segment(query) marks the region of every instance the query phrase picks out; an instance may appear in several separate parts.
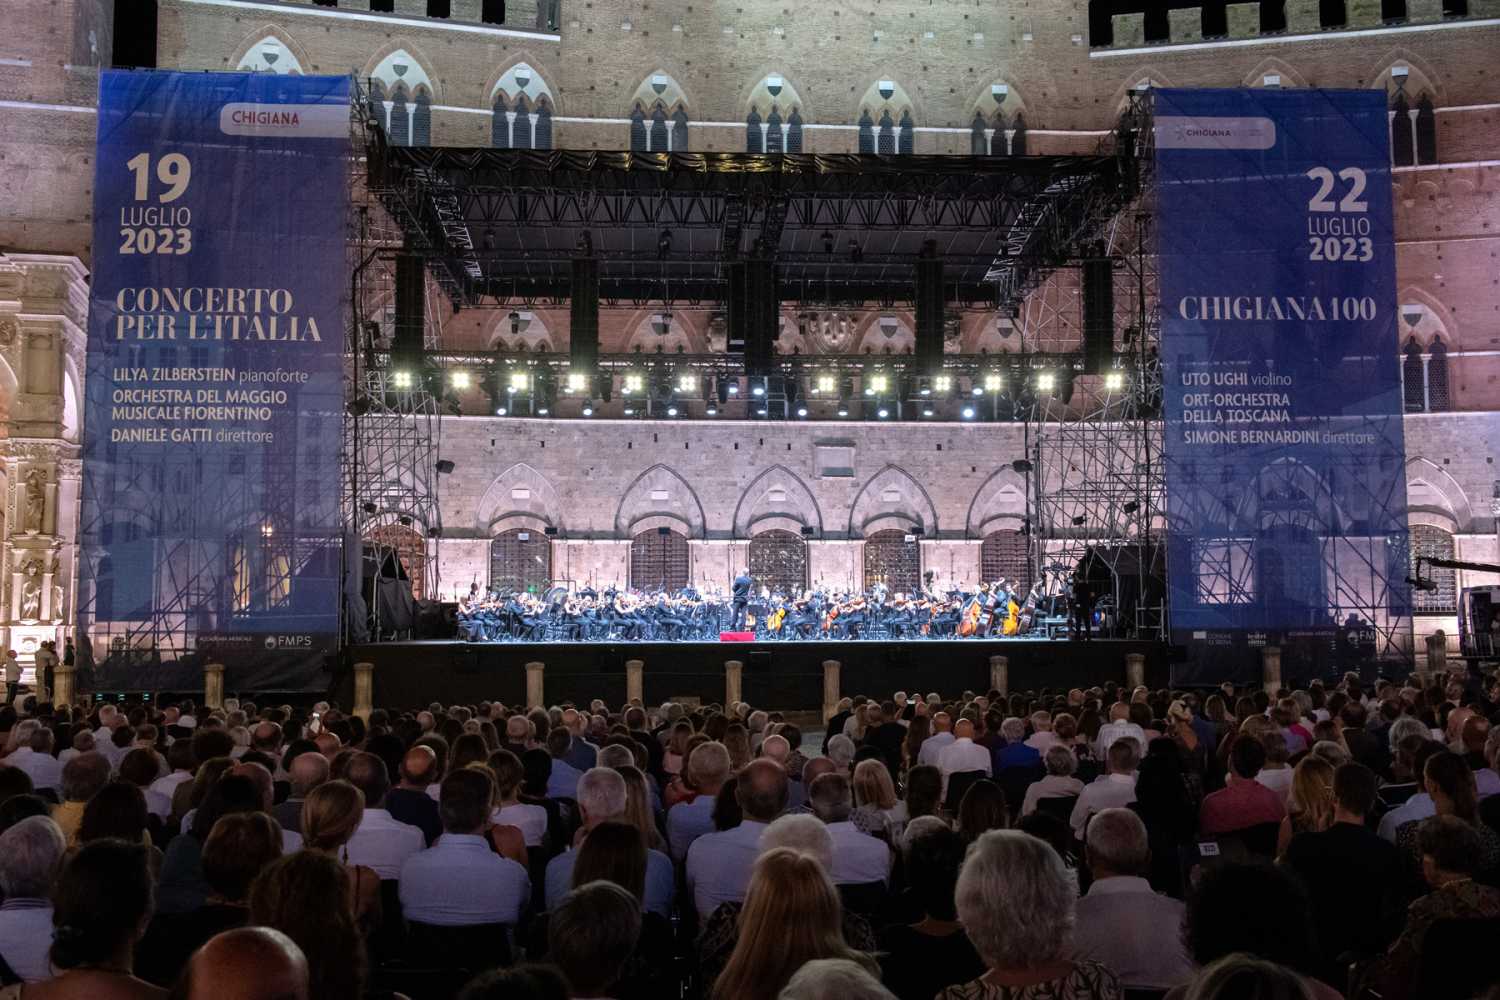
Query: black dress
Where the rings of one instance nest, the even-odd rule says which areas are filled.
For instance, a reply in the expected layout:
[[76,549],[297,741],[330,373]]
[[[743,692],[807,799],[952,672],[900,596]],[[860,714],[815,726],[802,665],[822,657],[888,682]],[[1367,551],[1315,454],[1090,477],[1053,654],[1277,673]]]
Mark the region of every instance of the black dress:
[[880,959],[883,984],[901,1000],[930,1000],[945,988],[976,979],[986,972],[986,966],[963,931],[957,930],[945,936],[927,934],[904,924],[886,927],[879,935]]

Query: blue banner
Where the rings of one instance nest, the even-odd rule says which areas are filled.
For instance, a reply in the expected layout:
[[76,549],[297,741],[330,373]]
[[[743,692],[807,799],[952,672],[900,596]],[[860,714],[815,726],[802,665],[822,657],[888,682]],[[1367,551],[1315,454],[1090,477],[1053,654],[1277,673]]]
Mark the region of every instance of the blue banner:
[[94,266],[86,378],[80,632],[102,688],[161,688],[202,683],[196,667],[204,658],[225,662],[235,687],[297,689],[325,684],[317,668],[335,640],[338,622],[343,329],[347,296],[346,239],[349,160],[349,79],[342,77],[111,71],[101,79],[94,209]]
[[1161,333],[1170,612],[1174,634],[1202,669],[1224,670],[1230,650],[1311,643],[1342,655],[1344,665],[1400,650],[1409,642],[1410,594],[1406,584],[1407,532],[1388,120],[1382,91],[1260,90],[1158,90],[1154,94],[1162,322]]

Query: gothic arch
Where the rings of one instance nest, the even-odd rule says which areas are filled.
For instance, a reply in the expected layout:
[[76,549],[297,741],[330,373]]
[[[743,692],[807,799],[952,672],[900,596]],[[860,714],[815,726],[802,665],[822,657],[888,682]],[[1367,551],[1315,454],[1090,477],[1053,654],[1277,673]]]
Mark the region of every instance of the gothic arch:
[[[1406,463],[1407,495],[1408,511],[1413,520],[1445,527],[1451,531],[1467,531],[1472,521],[1472,509],[1462,488],[1453,477],[1439,466],[1424,458],[1412,458]],[[1449,523],[1432,521],[1432,515],[1438,515]]]
[[[507,311],[497,311],[485,339],[488,350],[513,353],[530,352],[549,352],[553,350],[551,326],[546,317],[534,311],[525,309],[515,309]],[[510,319],[513,312],[516,316],[515,320]]]
[[1144,89],[1164,88],[1173,86],[1169,78],[1157,67],[1149,66],[1137,70],[1129,76],[1115,92],[1113,96],[1113,103],[1117,114],[1123,111],[1128,107],[1128,99],[1131,93]]
[[623,349],[628,353],[654,354],[701,353],[706,352],[706,343],[687,313],[682,311],[642,310],[633,315],[624,327],[630,333]]
[[909,353],[914,349],[914,320],[906,314],[876,312],[866,314],[854,341],[855,353],[875,355],[899,355]]
[[695,491],[679,473],[663,464],[655,464],[639,474],[622,495],[615,517],[615,532],[617,538],[628,538],[650,526],[665,522],[650,522],[650,518],[664,518],[679,525],[690,538],[704,538],[706,528],[706,520],[703,507]]
[[1398,341],[1404,347],[1409,340],[1414,340],[1425,350],[1430,347],[1435,338],[1440,338],[1451,350],[1458,342],[1456,320],[1452,313],[1437,296],[1418,286],[1408,284],[1398,293]]
[[553,112],[559,114],[559,101],[555,91],[548,82],[544,73],[537,69],[537,62],[523,53],[519,53],[498,70],[487,82],[485,92],[487,101],[492,103],[497,95],[503,93],[512,104],[519,95],[524,93],[533,106],[544,98],[548,101]]
[[[1404,93],[1414,108],[1421,95],[1427,94],[1437,106],[1444,102],[1444,90],[1437,68],[1424,59],[1403,48],[1396,48],[1388,52],[1371,66],[1369,87],[1386,91],[1389,98],[1394,99],[1398,91]],[[1407,70],[1404,79],[1395,78],[1391,72],[1397,65]]]
[[878,121],[883,110],[889,110],[893,120],[899,121],[902,111],[909,111],[914,119],[925,120],[921,110],[903,86],[898,82],[890,80],[878,80],[871,83],[852,109],[852,120],[857,120],[862,112],[867,112]]
[[860,490],[851,506],[848,525],[849,538],[861,538],[872,532],[892,527],[921,527],[926,538],[935,538],[938,530],[936,508],[924,487],[906,471],[894,465],[887,465],[868,480]]
[[241,71],[268,72],[288,75],[311,72],[313,66],[306,51],[282,27],[268,23],[243,37],[226,62],[230,66]]
[[1283,60],[1273,57],[1267,57],[1255,66],[1242,80],[1242,86],[1249,88],[1265,88],[1264,79],[1266,75],[1278,75],[1281,80],[1280,87],[1306,88],[1308,84],[1304,75]]
[[[732,522],[733,537],[739,539],[749,538],[758,531],[770,528],[812,527],[821,534],[823,527],[822,513],[814,495],[798,475],[779,463],[770,467],[755,477],[743,492],[734,512]],[[779,489],[783,495],[779,500],[774,495]],[[772,524],[774,519],[785,523]]]
[[768,70],[760,75],[754,84],[746,90],[740,104],[740,114],[748,113],[753,107],[765,115],[773,104],[780,106],[783,116],[788,115],[793,107],[800,110],[805,121],[808,117],[808,106],[800,90],[787,75],[778,70]]
[[1295,459],[1285,458],[1270,462],[1260,469],[1237,506],[1230,528],[1258,533],[1270,526],[1293,524],[1323,535],[1343,531],[1351,522],[1351,518],[1316,470]]
[[404,85],[409,94],[414,94],[420,87],[425,86],[434,103],[442,103],[442,90],[432,64],[415,45],[407,41],[391,42],[379,50],[366,65],[361,78],[379,80],[383,86],[387,95],[391,95],[398,83]]
[[80,386],[81,382],[77,363],[72,357],[63,356],[62,390],[63,404],[60,418],[61,436],[64,440],[75,443],[79,441],[82,415]]
[[640,107],[648,113],[658,106],[662,107],[669,118],[676,110],[681,109],[691,114],[691,105],[674,76],[662,69],[657,69],[645,77],[636,89],[630,101],[630,108]]
[[1028,504],[1027,484],[1024,477],[1009,467],[1002,467],[982,483],[972,499],[966,516],[965,533],[968,538],[981,538],[1000,527],[1015,527],[1025,518]]
[[544,475],[527,463],[516,463],[495,477],[476,505],[473,526],[475,537],[488,538],[497,531],[526,524],[561,528],[563,505],[554,487]]

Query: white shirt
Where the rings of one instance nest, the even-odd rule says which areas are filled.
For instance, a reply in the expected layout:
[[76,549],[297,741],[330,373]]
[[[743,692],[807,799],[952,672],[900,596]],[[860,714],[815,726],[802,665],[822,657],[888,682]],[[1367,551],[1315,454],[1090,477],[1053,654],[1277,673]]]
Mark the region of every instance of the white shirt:
[[1025,740],[1025,745],[1034,749],[1044,757],[1049,749],[1061,742],[1053,732],[1049,731],[1037,731]]
[[194,776],[190,771],[174,771],[158,779],[150,785],[150,790],[165,796],[170,803],[179,785],[184,782],[192,780]]
[[1181,902],[1155,893],[1147,879],[1133,876],[1116,876],[1094,881],[1086,895],[1076,903],[1076,920],[1071,957],[1076,960],[1089,959],[1106,965],[1119,976],[1122,985],[1163,989],[1191,980],[1194,967],[1177,933],[1163,933],[1180,927],[1186,906]]
[[950,732],[940,732],[928,737],[922,744],[918,753],[918,765],[938,766],[941,753],[945,748],[953,743],[956,737]]
[[1477,796],[1481,799],[1500,791],[1500,775],[1491,768],[1484,768],[1475,772]]
[[47,900],[31,898],[10,900],[0,906],[0,954],[15,973],[27,982],[38,982],[53,978],[48,952],[53,938],[53,907]]
[[360,823],[347,845],[346,852],[348,864],[369,866],[382,880],[397,879],[406,860],[425,848],[425,838],[420,828],[396,821],[384,808],[366,808]]
[[169,819],[172,809],[172,800],[170,796],[164,795],[151,788],[144,788],[143,794],[149,813],[163,820]]
[[857,829],[851,821],[827,824],[827,829],[832,838],[834,847],[832,868],[829,874],[834,884],[864,884],[879,881],[888,883],[892,862],[891,850],[886,843]]
[[548,818],[546,809],[540,806],[522,803],[517,803],[494,810],[491,815],[491,822],[500,825],[509,825],[518,828],[522,833],[525,846],[529,848],[543,846],[547,830]]
[[1425,819],[1436,815],[1434,803],[1430,795],[1424,792],[1416,792],[1405,803],[1382,816],[1378,829],[1379,836],[1394,844],[1397,830],[1402,824],[1416,820]]
[[[667,813],[666,822],[669,853],[674,861],[681,862],[686,858],[690,846],[698,837],[715,832],[712,813],[715,803],[715,796],[700,794],[691,801],[675,804]],[[789,795],[789,807],[794,807],[797,803],[792,803]],[[801,783],[789,782],[789,785]]]
[[1262,769],[1256,776],[1255,780],[1260,784],[1278,793],[1285,805],[1290,795],[1294,770],[1289,767],[1277,769]]
[[694,897],[695,906],[701,918],[706,919],[721,903],[743,901],[754,864],[760,853],[759,840],[767,824],[746,819],[738,827],[701,836],[693,841],[687,852],[685,867],[685,880]]
[[946,794],[948,779],[951,774],[973,771],[982,771],[987,777],[992,775],[992,756],[987,748],[974,743],[970,737],[957,738],[940,753],[938,765],[942,773],[944,794]]
[[1081,840],[1088,822],[1093,814],[1109,808],[1123,807],[1135,802],[1136,773],[1132,772],[1128,774],[1108,774],[1100,776],[1081,790],[1070,819],[1070,824],[1076,836]]
[[1055,775],[1049,774],[1028,786],[1021,809],[1021,815],[1028,815],[1036,810],[1038,800],[1045,798],[1079,796],[1085,786],[1080,780],[1071,776]]
[[1106,760],[1109,747],[1119,739],[1129,737],[1136,739],[1142,752],[1146,749],[1145,731],[1140,726],[1127,720],[1107,723],[1101,727],[1096,742],[1096,750],[1098,758],[1102,761]]
[[408,856],[399,872],[399,895],[405,919],[438,926],[467,926],[481,924],[517,924],[530,901],[532,890],[527,869],[516,862],[495,853],[482,836],[443,833],[429,849]]
[[49,788],[60,792],[63,764],[50,754],[34,751],[28,746],[22,746],[5,759],[6,764],[25,772],[30,778],[35,789]]

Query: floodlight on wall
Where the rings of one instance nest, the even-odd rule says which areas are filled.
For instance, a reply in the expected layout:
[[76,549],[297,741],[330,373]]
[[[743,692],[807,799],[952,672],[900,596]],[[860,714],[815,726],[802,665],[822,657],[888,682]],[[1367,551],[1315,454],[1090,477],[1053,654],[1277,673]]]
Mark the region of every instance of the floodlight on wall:
[[569,372],[566,379],[566,388],[569,393],[578,394],[587,391],[589,379],[587,375],[581,372]]
[[1125,376],[1123,372],[1117,371],[1110,371],[1104,377],[1104,388],[1107,393],[1117,393],[1123,390],[1125,386]]
[[455,470],[456,466],[452,460],[440,459],[435,464],[436,471],[440,474],[452,474]]
[[450,373],[450,383],[454,389],[461,390],[468,390],[471,386],[472,380],[469,371],[457,370]]
[[522,371],[514,371],[509,374],[507,387],[508,391],[513,393],[520,392],[524,392],[530,387],[530,377],[529,373]]
[[394,388],[402,390],[411,389],[413,382],[412,374],[409,371],[400,370],[392,372],[392,384]]

